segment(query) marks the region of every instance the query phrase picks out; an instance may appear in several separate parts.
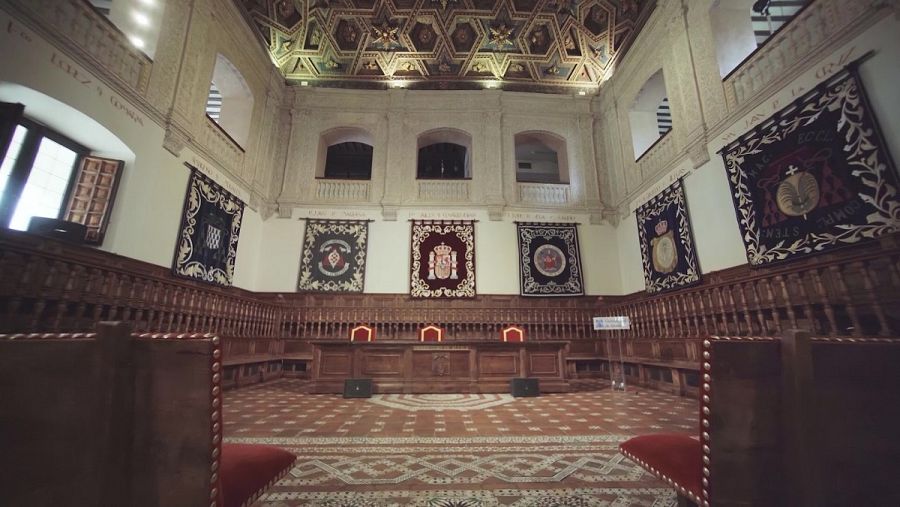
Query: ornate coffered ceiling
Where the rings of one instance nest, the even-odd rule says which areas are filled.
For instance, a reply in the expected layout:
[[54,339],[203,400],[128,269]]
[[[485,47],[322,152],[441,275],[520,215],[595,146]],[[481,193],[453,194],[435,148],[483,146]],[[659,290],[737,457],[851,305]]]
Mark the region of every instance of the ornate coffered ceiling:
[[571,93],[576,90],[594,91],[609,75],[617,58],[621,57],[654,6],[656,0],[235,0],[242,8],[249,23],[259,32],[275,64],[289,81],[318,86],[368,88],[399,86],[427,89],[465,89],[495,87],[512,90]]

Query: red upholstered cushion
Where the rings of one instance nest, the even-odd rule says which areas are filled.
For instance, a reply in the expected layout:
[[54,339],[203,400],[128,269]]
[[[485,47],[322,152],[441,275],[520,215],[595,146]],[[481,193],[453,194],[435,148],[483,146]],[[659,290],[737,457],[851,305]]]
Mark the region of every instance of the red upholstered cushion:
[[652,468],[656,471],[647,470],[685,489],[697,497],[701,497],[702,493],[701,475],[702,471],[702,452],[700,442],[686,434],[667,433],[637,436],[621,444],[620,449],[627,456],[637,459],[642,466]]
[[239,444],[223,444],[219,471],[220,485],[224,507],[239,507],[249,500],[257,498],[270,483],[283,475],[296,459],[294,455],[284,450],[272,446]]

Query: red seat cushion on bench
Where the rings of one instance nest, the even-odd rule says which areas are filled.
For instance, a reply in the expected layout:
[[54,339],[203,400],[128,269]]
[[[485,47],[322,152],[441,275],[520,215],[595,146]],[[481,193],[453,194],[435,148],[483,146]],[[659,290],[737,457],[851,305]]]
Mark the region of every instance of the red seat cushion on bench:
[[296,459],[295,455],[276,447],[261,445],[235,444],[222,444],[221,458],[219,472],[222,500],[221,504],[225,507],[239,507],[258,497],[266,487],[279,478],[286,472]]
[[702,463],[702,454],[701,445],[699,441],[686,434],[667,433],[637,436],[621,444],[620,449],[626,456],[639,460],[640,465],[654,469],[649,471],[680,488],[684,488],[695,497],[701,497],[702,493],[701,475]]

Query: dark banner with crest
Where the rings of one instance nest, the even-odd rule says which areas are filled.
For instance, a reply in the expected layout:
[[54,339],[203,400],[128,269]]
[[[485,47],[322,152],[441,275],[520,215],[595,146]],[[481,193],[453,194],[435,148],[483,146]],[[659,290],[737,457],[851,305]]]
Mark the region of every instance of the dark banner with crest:
[[751,265],[758,266],[827,250],[900,230],[900,205],[897,194],[896,172],[879,132],[854,65],[843,77],[822,84],[812,92],[729,145],[722,152],[748,259]]
[[571,296],[584,294],[577,233],[577,224],[525,223],[517,223],[520,273],[520,287],[522,296]]
[[700,279],[700,272],[688,216],[686,201],[682,181],[678,180],[649,201],[638,208],[636,213],[646,289],[649,294],[678,288],[698,283]]
[[209,178],[197,170],[192,168],[182,213],[183,217],[172,267],[174,275],[224,286],[232,286],[238,242],[244,207],[243,202]]
[[368,234],[368,221],[332,220],[320,220],[308,219],[306,225],[298,284],[298,291],[349,292],[362,292],[364,288],[364,281]]
[[412,224],[411,245],[412,252],[411,263],[411,296],[422,298],[461,298],[476,297],[475,282],[474,221],[425,221],[413,220]]

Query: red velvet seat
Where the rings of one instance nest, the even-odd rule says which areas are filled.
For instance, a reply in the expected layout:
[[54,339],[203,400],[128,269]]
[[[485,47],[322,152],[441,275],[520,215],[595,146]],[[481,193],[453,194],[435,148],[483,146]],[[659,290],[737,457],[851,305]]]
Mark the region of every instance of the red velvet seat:
[[224,507],[239,507],[250,504],[263,493],[265,489],[285,475],[297,457],[281,448],[263,445],[235,444],[222,444],[221,460],[219,470],[221,498],[220,505]]
[[678,492],[699,502],[702,494],[702,451],[700,441],[686,434],[670,433],[663,433],[638,436],[630,439],[619,446],[621,452],[658,477],[675,487]]

